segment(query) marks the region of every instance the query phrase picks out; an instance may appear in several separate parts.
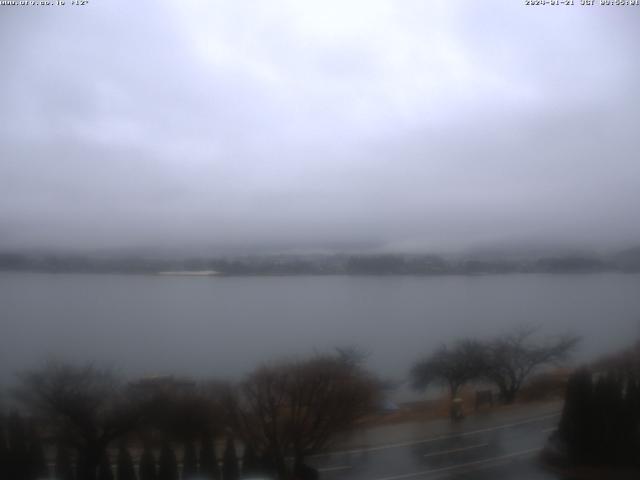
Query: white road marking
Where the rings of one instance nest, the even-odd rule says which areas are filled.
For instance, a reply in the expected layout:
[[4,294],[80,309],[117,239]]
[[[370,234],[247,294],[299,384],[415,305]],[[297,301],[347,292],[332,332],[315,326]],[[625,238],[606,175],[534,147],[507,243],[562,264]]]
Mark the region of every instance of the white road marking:
[[534,453],[539,452],[542,448],[534,448],[520,451],[496,457],[493,457],[476,461],[463,463],[441,468],[427,470],[380,478],[374,480],[396,480],[440,473],[472,466],[484,465],[493,462],[498,462],[512,458],[521,456],[525,456]]
[[500,425],[493,427],[454,434],[446,435],[411,441],[388,444],[365,448],[339,451],[327,453],[318,454],[310,456],[309,458],[318,458],[336,455],[356,454],[382,450],[416,445],[450,439],[474,435],[527,424],[536,422],[559,416],[561,412],[554,413],[540,416],[513,423]]
[[346,466],[340,466],[321,468],[316,469],[320,472],[329,472],[345,470],[350,469],[353,467],[349,465],[344,465]]
[[441,451],[429,453],[423,455],[425,458],[443,455],[451,453],[455,453],[472,449],[480,448],[485,447],[489,445],[487,442],[482,444],[478,444],[459,448]]

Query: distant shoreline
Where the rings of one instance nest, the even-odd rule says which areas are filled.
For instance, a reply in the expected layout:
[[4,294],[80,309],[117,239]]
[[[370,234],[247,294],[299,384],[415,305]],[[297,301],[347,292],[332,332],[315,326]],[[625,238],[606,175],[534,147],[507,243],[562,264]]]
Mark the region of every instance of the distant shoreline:
[[475,273],[455,272],[433,273],[356,273],[338,272],[316,273],[238,273],[186,271],[108,271],[104,270],[96,271],[51,270],[11,269],[0,269],[0,274],[21,274],[76,275],[115,275],[138,276],[169,277],[214,278],[256,278],[261,277],[265,278],[288,277],[350,277],[369,278],[390,277],[403,278],[472,277],[491,277],[520,275],[524,276],[537,275],[560,276],[564,275],[570,276],[604,275],[608,274],[631,275],[639,275],[640,271],[609,270],[589,271],[524,271],[502,272],[479,272]]
[[514,257],[490,255],[447,256],[432,254],[345,254],[323,255],[252,255],[237,257],[198,257],[118,256],[103,257],[77,254],[35,254],[0,251],[0,271],[25,271],[49,273],[117,273],[146,274],[164,276],[195,276],[200,277],[223,276],[291,276],[310,275],[315,276],[338,275],[385,276],[419,276],[521,274],[586,274],[615,272],[624,273],[640,273],[640,247],[604,255],[582,253]]

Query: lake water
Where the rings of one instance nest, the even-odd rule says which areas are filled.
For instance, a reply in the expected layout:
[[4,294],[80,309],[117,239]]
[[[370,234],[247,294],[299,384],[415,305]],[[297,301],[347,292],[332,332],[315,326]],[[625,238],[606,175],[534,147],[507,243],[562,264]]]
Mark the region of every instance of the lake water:
[[540,325],[542,333],[551,335],[571,331],[584,336],[577,358],[585,360],[636,341],[640,335],[640,275],[605,274],[583,275],[512,275],[423,277],[401,276],[365,277],[351,276],[301,277],[194,277],[0,273],[0,376],[5,383],[15,371],[34,366],[48,356],[74,360],[92,360],[117,367],[130,374],[188,374],[200,377],[234,377],[245,373],[261,362],[284,356],[326,350],[338,345],[355,344],[370,352],[369,366],[385,376],[402,379],[414,361],[440,344],[461,336],[485,337],[504,331],[517,324],[529,322]]

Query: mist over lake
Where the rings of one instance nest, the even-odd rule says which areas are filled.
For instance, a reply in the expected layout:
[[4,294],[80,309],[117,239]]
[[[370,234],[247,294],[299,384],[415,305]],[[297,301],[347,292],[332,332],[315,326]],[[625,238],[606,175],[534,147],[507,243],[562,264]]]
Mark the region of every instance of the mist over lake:
[[49,356],[80,362],[89,361],[114,366],[127,375],[177,374],[204,377],[238,378],[262,362],[353,344],[371,353],[367,365],[384,377],[404,380],[413,361],[442,344],[461,336],[481,338],[501,333],[521,323],[539,324],[541,335],[553,335],[572,331],[584,337],[575,358],[581,362],[637,341],[640,331],[640,276],[620,274],[545,275],[541,274],[425,277],[403,276],[190,277],[164,277],[148,275],[123,275],[0,273],[0,297],[2,332],[0,336],[0,373],[3,383],[11,381],[15,372],[34,367]]

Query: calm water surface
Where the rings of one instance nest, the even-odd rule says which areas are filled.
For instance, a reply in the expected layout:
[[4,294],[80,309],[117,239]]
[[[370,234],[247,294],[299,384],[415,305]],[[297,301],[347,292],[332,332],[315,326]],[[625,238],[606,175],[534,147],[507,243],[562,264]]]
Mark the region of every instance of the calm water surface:
[[340,276],[316,277],[239,277],[221,278],[1,273],[0,278],[0,377],[6,382],[14,372],[35,365],[48,356],[108,363],[134,375],[175,373],[202,376],[231,377],[243,374],[264,360],[354,343],[371,352],[368,365],[387,376],[403,379],[413,360],[442,343],[463,335],[485,337],[526,321],[536,323],[549,335],[573,330],[584,337],[578,356],[582,360],[631,343],[640,337],[640,276],[611,274],[581,275],[522,275],[419,277],[374,277]]

